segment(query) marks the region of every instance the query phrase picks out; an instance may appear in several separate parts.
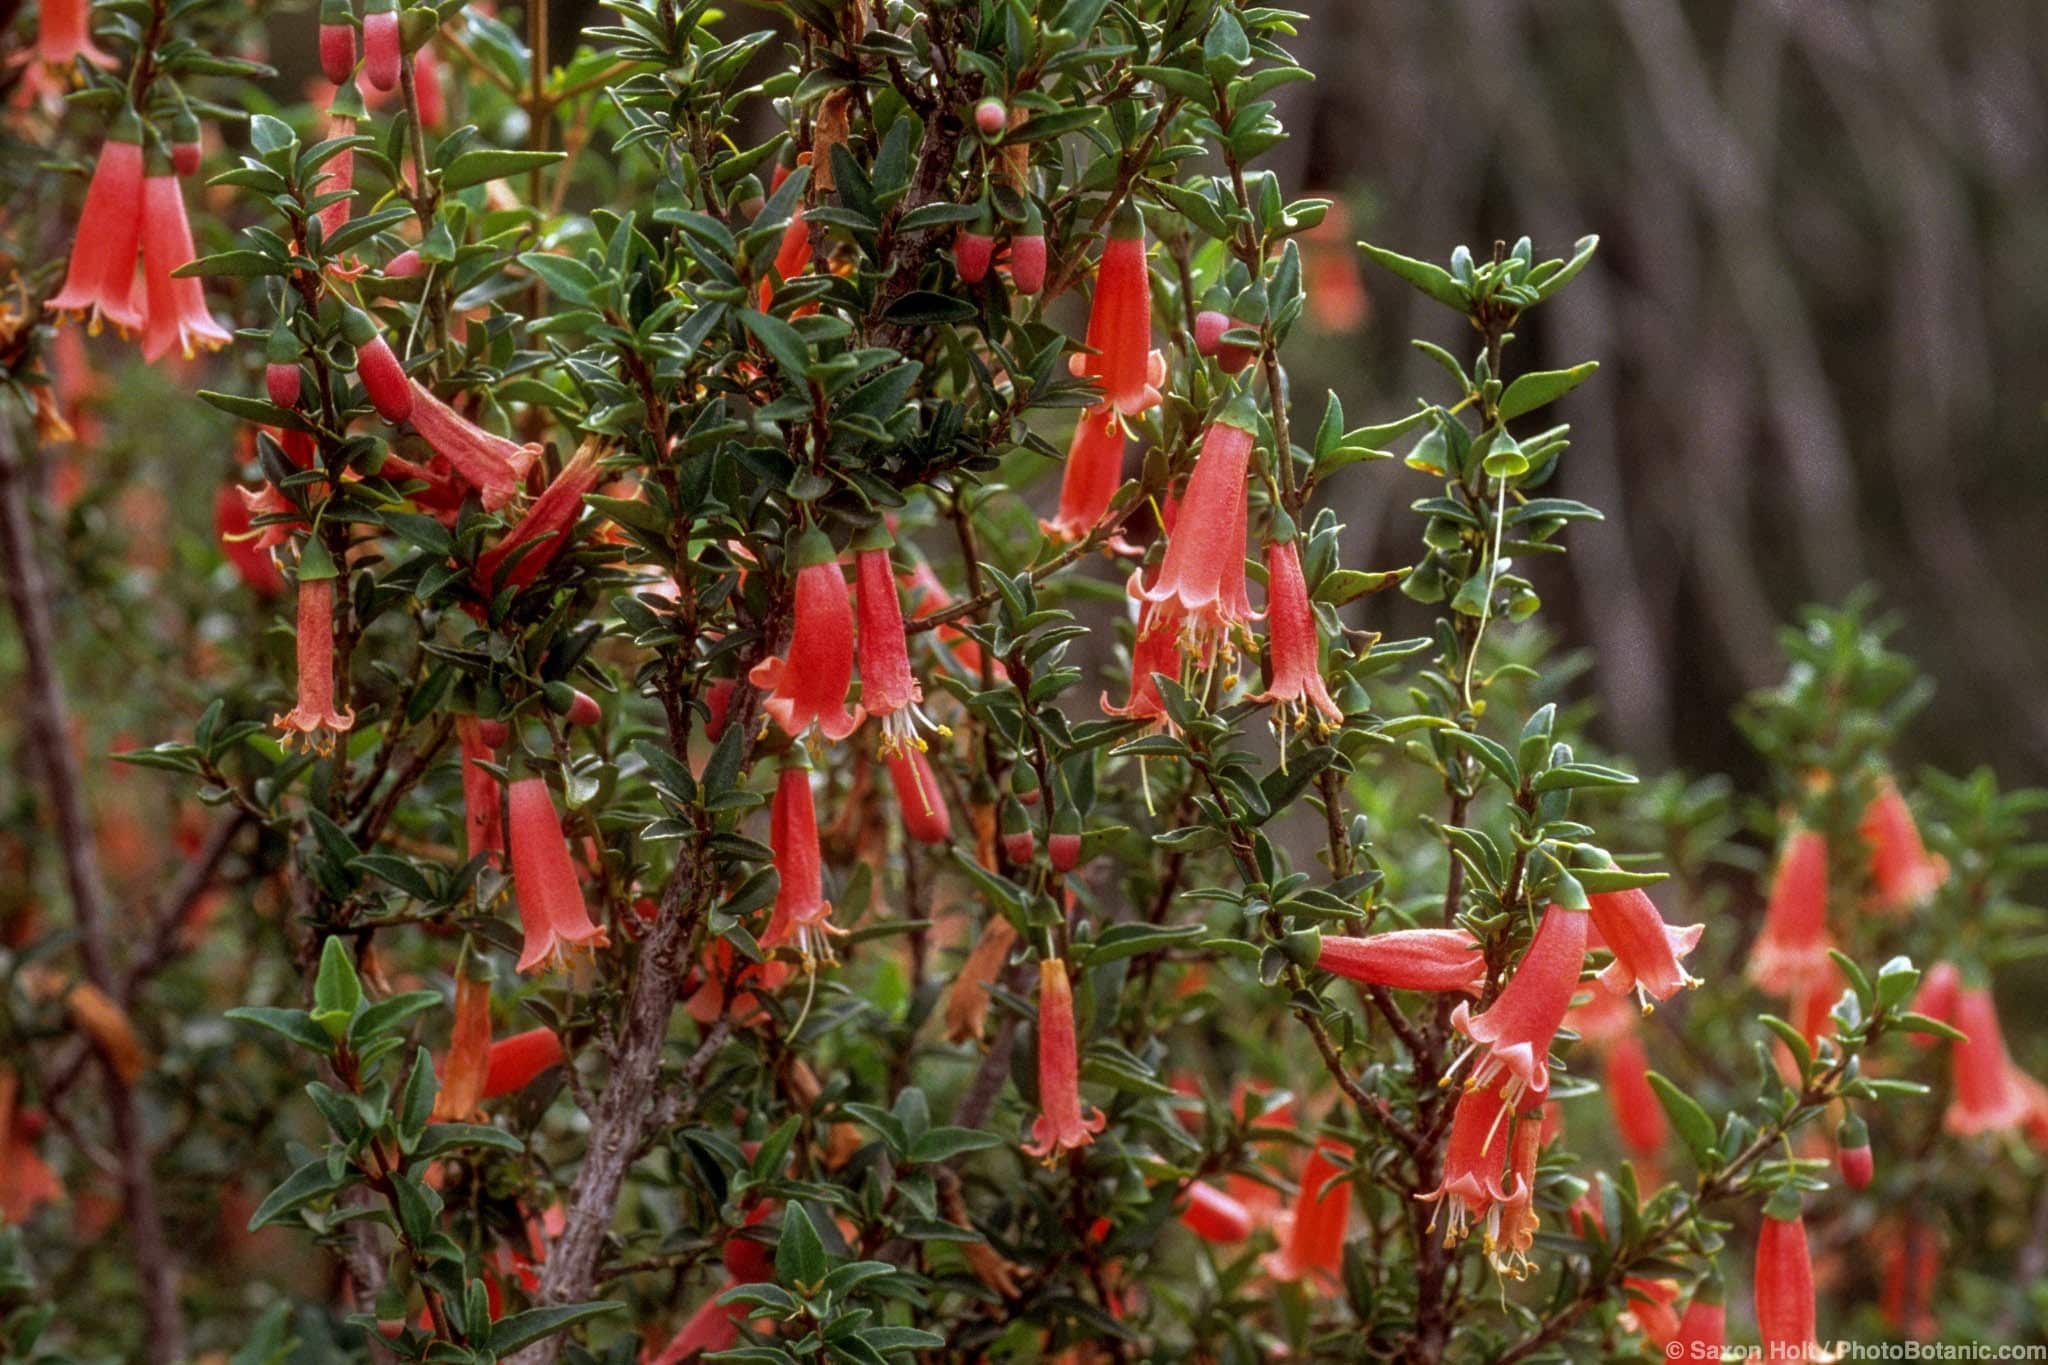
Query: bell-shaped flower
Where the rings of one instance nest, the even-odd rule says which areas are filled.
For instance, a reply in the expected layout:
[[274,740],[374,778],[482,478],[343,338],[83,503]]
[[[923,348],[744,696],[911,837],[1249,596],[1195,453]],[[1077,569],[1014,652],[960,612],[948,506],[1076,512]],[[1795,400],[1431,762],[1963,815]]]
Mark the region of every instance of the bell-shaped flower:
[[1777,1361],[1825,1359],[1815,1342],[1816,1312],[1812,1267],[1804,1220],[1795,1209],[1791,1217],[1776,1217],[1768,1207],[1761,1222],[1754,1266],[1754,1297],[1757,1328],[1766,1359]]
[[862,707],[848,708],[845,700],[853,672],[855,620],[844,577],[829,541],[820,531],[805,533],[796,548],[797,569],[793,605],[794,620],[787,657],[770,657],[755,666],[749,676],[754,686],[770,692],[762,707],[792,738],[800,738],[814,726],[829,740],[837,742],[853,732],[866,713]]
[[522,973],[551,969],[576,951],[606,946],[609,938],[603,927],[592,921],[565,834],[545,778],[535,775],[514,779],[508,787],[508,839],[514,891],[525,933],[517,970]]
[[147,304],[143,349],[146,360],[154,361],[175,348],[188,359],[200,348],[215,349],[227,345],[233,337],[208,311],[199,277],[176,277],[173,273],[196,258],[179,181],[168,162],[158,171],[154,166],[144,180],[141,255]]
[[1589,916],[1553,904],[1548,908],[1513,977],[1486,1011],[1473,1016],[1469,1004],[1461,1003],[1453,1014],[1453,1026],[1473,1043],[1470,1052],[1481,1053],[1468,1084],[1484,1087],[1507,1074],[1507,1102],[1518,1109],[1524,1092],[1540,1099],[1549,1091],[1548,1051],[1573,997],[1583,963]]
[[1126,591],[1140,601],[1132,650],[1129,697],[1121,707],[1112,703],[1106,690],[1098,703],[1105,714],[1127,719],[1142,719],[1161,724],[1168,723],[1168,716],[1154,674],[1178,679],[1182,670],[1180,612],[1173,603],[1154,605],[1146,601],[1140,574],[1132,574]]
[[952,837],[950,815],[925,752],[919,748],[906,747],[885,752],[884,759],[890,773],[906,835],[915,841],[928,844],[944,844]]
[[81,209],[63,287],[45,302],[50,311],[84,317],[95,334],[104,320],[125,333],[139,329],[143,321],[143,301],[135,298],[135,277],[143,230],[145,173],[141,123],[131,110],[121,113],[103,145]]
[[1824,837],[1815,831],[1795,827],[1786,838],[1773,875],[1762,930],[1751,948],[1745,974],[1764,992],[1789,997],[1820,983],[1833,965],[1827,954],[1832,944],[1826,925],[1828,894],[1828,850]]
[[1153,604],[1170,604],[1179,614],[1182,651],[1208,663],[1233,632],[1243,627],[1251,615],[1243,584],[1249,458],[1253,447],[1255,422],[1248,401],[1238,400],[1206,429],[1156,580],[1143,594]]
[[1952,1098],[1943,1118],[1948,1132],[1967,1137],[2016,1129],[2025,1122],[2030,1108],[2025,1090],[2014,1082],[2015,1071],[2004,1043],[1995,1001],[1989,991],[1979,987],[1959,990],[1952,1024],[1968,1037],[1952,1043]]
[[1071,542],[1084,539],[1101,524],[1122,481],[1127,438],[1122,417],[1114,406],[1106,401],[1083,412],[1076,424],[1063,470],[1057,515],[1050,521],[1040,521],[1041,529],[1052,539]]
[[96,45],[90,32],[91,0],[43,0],[38,9],[35,55],[46,66],[69,69],[78,58],[92,65],[106,67],[114,66],[114,58]]
[[1620,891],[1589,894],[1590,914],[1595,947],[1606,947],[1615,960],[1599,974],[1599,982],[1615,995],[1635,991],[1648,1010],[1650,1000],[1665,1000],[1682,988],[1696,987],[1701,982],[1684,971],[1679,961],[1694,949],[1704,931],[1704,925],[1669,927],[1649,896],[1639,887]]
[[498,543],[478,557],[475,577],[481,591],[491,596],[505,589],[529,586],[564,548],[581,513],[584,497],[597,482],[597,443],[586,441]]
[[498,779],[482,765],[495,761],[495,746],[487,741],[482,720],[473,715],[463,714],[456,717],[455,726],[461,758],[461,780],[464,799],[464,823],[469,857],[487,856],[495,865],[504,853],[503,816]]
[[1434,992],[1460,992],[1477,997],[1484,988],[1487,976],[1486,960],[1476,940],[1464,929],[1421,929],[1389,931],[1362,937],[1322,936],[1316,967],[1356,982],[1399,989]]
[[1921,907],[1948,878],[1947,861],[1927,851],[1909,806],[1889,773],[1879,777],[1876,792],[1860,818],[1858,830],[1865,847],[1876,907],[1884,912],[1901,913]]
[[1437,1187],[1417,1198],[1439,1205],[1430,1227],[1440,1217],[1445,1219],[1445,1246],[1461,1241],[1475,1221],[1485,1219],[1505,1193],[1503,1178],[1509,1150],[1511,1108],[1505,1078],[1497,1078],[1490,1083],[1469,1087],[1459,1095],[1444,1150],[1441,1178]]
[[458,973],[454,1003],[454,1021],[449,1048],[439,1068],[439,1086],[433,1108],[433,1118],[445,1122],[469,1122],[477,1116],[489,1066],[492,1041],[489,979]]
[[411,424],[436,454],[442,456],[462,479],[480,493],[484,508],[495,512],[512,502],[521,490],[528,470],[542,452],[537,443],[522,444],[486,431],[460,415],[416,381],[411,381]]
[[1296,725],[1308,723],[1311,710],[1328,726],[1342,725],[1343,713],[1331,698],[1321,673],[1319,629],[1307,589],[1295,541],[1291,535],[1268,542],[1263,553],[1268,573],[1267,624],[1272,683],[1269,689],[1248,699],[1259,703],[1277,703],[1282,727],[1291,715]]
[[334,699],[335,661],[333,630],[334,578],[322,577],[299,581],[297,612],[297,639],[298,693],[294,710],[274,718],[273,724],[285,732],[283,743],[288,749],[295,740],[311,744],[322,754],[332,749],[335,736],[346,732],[353,726],[353,710],[337,710]]
[[561,1039],[552,1028],[541,1026],[499,1039],[490,1045],[480,1098],[486,1100],[498,1098],[524,1089],[544,1072],[564,1061],[567,1054]]
[[824,898],[821,855],[809,767],[793,759],[782,766],[771,806],[771,845],[779,881],[771,922],[759,941],[765,949],[794,944],[807,971],[819,963],[836,961],[829,938],[844,931],[830,924],[831,904]]
[[921,709],[923,691],[910,666],[902,609],[886,531],[880,531],[877,543],[864,545],[855,555],[858,596],[858,656],[864,711],[881,719],[883,730],[881,749],[886,756],[913,747],[921,751],[926,745],[919,730],[937,729]]
[[1632,1031],[1613,1040],[1604,1051],[1604,1080],[1611,1114],[1626,1150],[1641,1161],[1654,1161],[1662,1152],[1669,1134],[1664,1110],[1648,1080],[1649,1060],[1642,1040]]
[[1348,1231],[1352,1197],[1351,1182],[1338,1178],[1344,1170],[1335,1158],[1344,1150],[1333,1142],[1318,1142],[1303,1165],[1293,1206],[1277,1230],[1280,1246],[1261,1259],[1261,1268],[1270,1279],[1287,1283],[1309,1277],[1334,1286],[1342,1272],[1343,1249]]
[[1127,202],[1114,217],[1099,267],[1085,341],[1092,354],[1075,354],[1070,363],[1074,375],[1096,379],[1104,401],[1124,415],[1134,415],[1157,403],[1165,368],[1151,348],[1151,294],[1143,221],[1134,204]]
[[1032,1141],[1023,1145],[1025,1153],[1054,1165],[1063,1153],[1092,1144],[1093,1135],[1102,1131],[1107,1121],[1099,1109],[1083,1105],[1079,1090],[1078,1044],[1071,986],[1064,961],[1055,957],[1041,960],[1037,1039],[1039,1100],[1041,1113],[1031,1126]]
[[[1962,983],[1961,971],[1953,962],[1942,960],[1930,966],[1921,980],[1911,1002],[1912,1011],[1942,1023],[1953,1023]],[[1930,1048],[1940,1041],[1938,1036],[1930,1034],[1908,1034],[1910,1041],[1919,1048]]]

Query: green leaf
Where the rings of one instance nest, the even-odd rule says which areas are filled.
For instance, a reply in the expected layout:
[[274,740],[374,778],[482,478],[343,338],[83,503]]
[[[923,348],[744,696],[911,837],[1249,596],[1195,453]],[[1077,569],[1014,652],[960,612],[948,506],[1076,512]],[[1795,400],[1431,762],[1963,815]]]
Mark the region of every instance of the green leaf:
[[565,154],[557,151],[509,150],[482,148],[461,152],[441,173],[441,185],[444,190],[454,191],[502,178],[561,160]]
[[322,1157],[302,1165],[266,1197],[252,1215],[247,1226],[248,1231],[254,1232],[278,1220],[291,1211],[341,1188],[346,1182],[346,1176],[338,1177],[332,1173],[327,1159]]
[[788,383],[800,384],[804,381],[810,361],[810,352],[800,336],[787,322],[772,315],[750,310],[739,314],[742,324],[772,357]]
[[491,1329],[489,1345],[493,1353],[502,1356],[586,1320],[624,1309],[626,1305],[619,1301],[594,1301],[580,1304],[535,1308],[513,1314],[499,1320]]
[[1631,774],[1600,765],[1583,763],[1568,763],[1553,767],[1537,777],[1531,785],[1533,790],[1540,793],[1558,790],[1587,787],[1614,788],[1636,785],[1638,779]]
[[1551,403],[1571,390],[1598,369],[1598,361],[1588,361],[1564,370],[1540,371],[1520,375],[1508,386],[1499,401],[1498,414],[1501,420],[1506,421]]
[[1090,966],[1140,955],[1179,944],[1191,944],[1203,938],[1209,931],[1207,926],[1199,923],[1175,926],[1163,926],[1146,923],[1121,923],[1109,927],[1091,943],[1077,946],[1075,956]]
[[1002,1139],[993,1134],[964,1128],[943,1127],[929,1130],[916,1138],[911,1144],[906,1156],[907,1160],[916,1163],[935,1163],[945,1161],[957,1155],[1002,1145]]
[[315,984],[313,1018],[336,1042],[342,1038],[362,999],[361,986],[348,948],[340,936],[330,936],[324,944]]
[[414,1156],[421,1160],[430,1159],[450,1150],[483,1147],[517,1154],[525,1150],[522,1142],[512,1134],[488,1125],[461,1123],[428,1124],[414,1151]]
[[1702,1106],[1667,1078],[1654,1070],[1645,1074],[1667,1116],[1701,1169],[1709,1169],[1719,1163],[1716,1148],[1717,1137],[1715,1125]]
[[254,1024],[277,1033],[291,1041],[324,1055],[331,1050],[331,1040],[306,1011],[264,1007],[239,1007],[227,1011],[224,1017],[230,1020]]
[[1446,743],[1467,750],[1490,772],[1511,790],[1519,790],[1521,783],[1521,775],[1515,760],[1503,746],[1471,731],[1455,729],[1442,732]]
[[808,1214],[800,1203],[792,1201],[785,1205],[781,1234],[776,1253],[775,1266],[778,1283],[802,1293],[807,1293],[824,1278],[828,1267],[825,1249]]
[[1419,290],[1459,313],[1466,313],[1470,307],[1470,297],[1449,272],[1435,265],[1403,256],[1365,242],[1358,245],[1374,261]]

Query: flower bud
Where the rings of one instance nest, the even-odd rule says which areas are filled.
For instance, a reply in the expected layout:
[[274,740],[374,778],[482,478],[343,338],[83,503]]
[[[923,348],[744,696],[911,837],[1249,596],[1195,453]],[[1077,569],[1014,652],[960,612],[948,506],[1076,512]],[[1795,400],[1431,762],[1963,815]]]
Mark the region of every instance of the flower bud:
[[1064,874],[1072,870],[1079,861],[1082,843],[1079,816],[1069,807],[1063,807],[1055,812],[1053,828],[1048,840],[1048,855],[1054,871]]
[[1838,1165],[1844,1182],[1850,1189],[1859,1191],[1868,1187],[1874,1177],[1874,1160],[1867,1126],[1860,1117],[1852,1113],[1844,1119],[1837,1131]]
[[981,101],[974,108],[974,119],[976,127],[984,136],[993,137],[1000,135],[1006,129],[1008,116],[1004,103],[1000,99],[989,98]]
[[347,83],[355,67],[357,59],[356,30],[347,0],[323,0],[320,13],[318,44],[322,74],[332,84],[339,86]]
[[1003,801],[1001,813],[1001,839],[1004,853],[1013,864],[1023,865],[1031,862],[1035,852],[1035,837],[1021,804],[1014,797]]

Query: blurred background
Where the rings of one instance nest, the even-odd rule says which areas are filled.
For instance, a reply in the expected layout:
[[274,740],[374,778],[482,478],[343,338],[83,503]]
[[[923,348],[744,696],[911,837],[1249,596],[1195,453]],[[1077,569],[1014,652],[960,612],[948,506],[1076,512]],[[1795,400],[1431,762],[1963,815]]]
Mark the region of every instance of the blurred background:
[[[1603,369],[1558,408],[1576,438],[1556,491],[1603,508],[1607,523],[1573,529],[1570,555],[1536,575],[1566,642],[1591,647],[1604,739],[1651,772],[1666,762],[1743,776],[1755,762],[1727,718],[1734,700],[1783,674],[1773,635],[1798,605],[1873,585],[1907,625],[1895,643],[1934,675],[1939,691],[1900,758],[1964,770],[1989,761],[2008,783],[2047,781],[2048,465],[2042,460],[2048,273],[2048,5],[1865,0],[1299,0],[1311,17],[1295,49],[1320,79],[1278,92],[1291,141],[1265,158],[1284,183],[1340,199],[1355,237],[1440,263],[1460,241],[1484,258],[1496,238],[1533,237],[1539,258],[1566,255],[1582,233],[1602,238],[1594,264],[1525,330],[1510,364],[1545,369],[1597,356]],[[1367,264],[1360,294],[1295,344],[1295,394],[1313,419],[1324,386],[1338,390],[1353,424],[1401,415],[1422,392],[1441,397],[1441,371],[1407,343],[1419,335],[1469,355],[1472,338],[1439,306]],[[1383,538],[1428,481],[1393,463],[1340,475],[1331,490],[1372,568],[1410,563],[1412,525]]]

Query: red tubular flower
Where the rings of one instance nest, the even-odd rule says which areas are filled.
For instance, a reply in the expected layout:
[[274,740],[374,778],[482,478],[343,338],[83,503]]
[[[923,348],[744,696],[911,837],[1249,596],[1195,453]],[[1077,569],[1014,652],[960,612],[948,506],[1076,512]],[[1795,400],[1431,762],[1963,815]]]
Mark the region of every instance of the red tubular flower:
[[1761,1225],[1755,1259],[1754,1282],[1755,1313],[1761,1343],[1769,1360],[1797,1360],[1817,1358],[1815,1294],[1807,1236],[1802,1217],[1796,1212],[1789,1218],[1776,1217],[1767,1209]]
[[793,627],[787,656],[766,658],[749,673],[752,684],[771,693],[763,708],[791,737],[801,737],[815,725],[829,741],[843,740],[859,725],[866,712],[861,706],[848,709],[845,699],[852,677],[855,625],[844,577],[828,539],[819,531],[807,532],[798,544]]
[[538,444],[524,444],[490,433],[464,418],[415,381],[409,381],[412,398],[410,421],[417,432],[472,487],[479,491],[485,509],[496,511],[511,503],[523,487],[526,472],[541,453]]
[[436,58],[432,46],[428,45],[417,50],[412,58],[416,99],[423,127],[438,130],[445,121],[446,107],[440,64]]
[[738,1324],[749,1311],[743,1304],[722,1305],[719,1299],[741,1282],[728,1277],[705,1299],[661,1352],[648,1360],[647,1365],[679,1365],[716,1352],[728,1350],[739,1342]]
[[1670,1279],[1631,1276],[1624,1279],[1623,1287],[1628,1307],[1623,1321],[1631,1320],[1655,1348],[1663,1349],[1680,1331],[1680,1318],[1674,1306],[1680,1290],[1678,1283]]
[[475,1118],[485,1085],[492,1047],[489,980],[462,974],[457,977],[454,1004],[454,1020],[449,1049],[440,1068],[439,1087],[433,1108],[433,1118],[439,1121],[467,1122]]
[[44,1121],[41,1113],[17,1107],[18,1083],[12,1070],[0,1065],[0,1226],[13,1226],[26,1222],[41,1205],[61,1201],[65,1191],[56,1173],[41,1157],[35,1147]]
[[1281,1232],[1279,1248],[1261,1259],[1261,1269],[1273,1280],[1291,1282],[1310,1276],[1334,1285],[1342,1271],[1343,1248],[1348,1230],[1351,1202],[1351,1184],[1333,1180],[1343,1169],[1331,1156],[1344,1150],[1333,1142],[1318,1142],[1303,1167],[1293,1208]]
[[1385,932],[1364,937],[1323,936],[1316,967],[1353,981],[1400,989],[1436,992],[1460,992],[1478,996],[1486,981],[1486,963],[1476,940],[1463,929],[1423,929]]
[[1509,1103],[1505,1084],[1497,1082],[1466,1088],[1458,1099],[1444,1153],[1442,1177],[1437,1188],[1419,1198],[1439,1204],[1438,1214],[1448,1213],[1445,1240],[1447,1247],[1464,1237],[1473,1219],[1486,1218],[1495,1201],[1503,1196],[1502,1176],[1509,1146]]
[[[920,558],[901,580],[911,613],[920,617],[933,615],[954,605],[953,599],[928,562]],[[934,634],[951,662],[963,676],[978,676],[981,656],[978,643],[951,624],[938,627]]]
[[1723,1290],[1717,1277],[1709,1277],[1695,1291],[1678,1325],[1677,1332],[1666,1349],[1668,1359],[1680,1361],[1720,1361],[1725,1345],[1725,1306]]
[[1118,212],[1103,251],[1085,339],[1092,353],[1072,356],[1071,369],[1077,376],[1094,378],[1102,388],[1103,400],[1125,415],[1134,415],[1159,402],[1160,371],[1151,361],[1151,299],[1143,221],[1134,205],[1127,202]]
[[1041,960],[1037,1048],[1040,1115],[1032,1124],[1032,1142],[1024,1144],[1022,1150],[1052,1166],[1062,1153],[1092,1144],[1093,1136],[1107,1125],[1101,1110],[1083,1105],[1079,1090],[1079,1066],[1072,992],[1065,962],[1055,957]]
[[[1960,970],[1952,962],[1940,961],[1930,967],[1921,981],[1911,1003],[1914,1012],[1943,1023],[1952,1023],[1962,983]],[[1909,1039],[1920,1048],[1932,1047],[1939,1040],[1935,1035],[1908,1034]]]
[[322,754],[331,751],[336,736],[352,728],[354,711],[336,711],[334,700],[334,659],[333,636],[334,586],[333,578],[301,579],[298,592],[297,631],[298,694],[295,709],[273,719],[273,724],[285,732],[284,744],[288,749],[295,739],[313,744]]
[[341,328],[345,338],[356,352],[357,374],[368,398],[383,419],[395,425],[412,417],[415,405],[414,388],[376,324],[368,314],[352,307],[345,307],[341,319]]
[[1498,1271],[1515,1279],[1525,1279],[1534,1268],[1528,1258],[1539,1223],[1533,1205],[1535,1175],[1546,1126],[1543,1108],[1516,1117],[1510,1151],[1507,1181],[1494,1208],[1489,1211],[1485,1226],[1484,1249]]
[[1879,777],[1877,791],[1859,821],[1859,833],[1866,848],[1877,908],[1890,913],[1904,913],[1924,904],[1946,879],[1949,870],[1945,859],[1927,852],[1910,809],[1890,774]]
[[478,557],[475,578],[480,589],[489,597],[506,588],[520,588],[531,584],[566,545],[583,507],[582,499],[597,482],[596,443],[585,442],[515,524],[494,547]]
[[1157,580],[1143,595],[1154,604],[1170,604],[1180,613],[1182,650],[1206,662],[1249,617],[1248,602],[1243,601],[1243,567],[1246,532],[1247,467],[1254,440],[1254,422],[1248,402],[1239,401],[1208,427],[1178,512]]
[[2014,1069],[2003,1041],[1995,1001],[1987,989],[1963,989],[1958,996],[1952,1025],[1969,1037],[1951,1045],[1953,1097],[1944,1116],[1944,1129],[1964,1137],[2019,1128],[2031,1110],[2025,1090],[2013,1082]]
[[1467,1084],[1485,1086],[1504,1073],[1511,1077],[1507,1085],[1507,1103],[1517,1108],[1524,1091],[1540,1100],[1549,1090],[1548,1051],[1576,988],[1584,957],[1588,915],[1553,905],[1548,908],[1512,979],[1488,1009],[1473,1017],[1469,1004],[1461,1003],[1453,1015],[1453,1025],[1485,1054]]
[[811,259],[811,244],[803,207],[799,205],[793,212],[780,240],[769,272],[763,275],[758,285],[758,306],[763,313],[769,310],[780,285],[804,272]]
[[795,943],[805,969],[836,960],[828,937],[843,932],[830,923],[831,905],[823,895],[822,866],[810,772],[801,762],[788,762],[781,768],[771,810],[771,841],[779,883],[771,924],[759,940],[765,949]]
[[1277,703],[1282,727],[1291,714],[1297,724],[1307,724],[1311,709],[1329,725],[1342,725],[1343,715],[1330,696],[1320,672],[1320,638],[1317,622],[1311,606],[1295,540],[1289,538],[1268,542],[1263,553],[1268,572],[1267,612],[1269,652],[1272,668],[1272,686],[1265,692],[1249,698],[1253,701]]
[[905,747],[885,752],[884,759],[891,775],[906,835],[917,842],[942,845],[951,838],[950,813],[939,790],[935,775],[924,752],[916,748]]
[[1165,723],[1168,717],[1154,675],[1179,678],[1183,664],[1180,649],[1180,613],[1174,604],[1153,605],[1145,601],[1140,575],[1134,572],[1126,590],[1141,601],[1133,644],[1129,697],[1122,707],[1112,704],[1106,691],[1101,696],[1099,706],[1106,715]]
[[1940,1236],[1933,1227],[1908,1214],[1901,1227],[1880,1228],[1874,1237],[1881,1249],[1882,1275],[1879,1309],[1884,1322],[1895,1334],[1924,1340],[1937,1336],[1938,1326],[1933,1312],[1934,1292],[1941,1266]]
[[509,847],[515,893],[525,935],[517,970],[522,973],[554,968],[575,950],[607,946],[606,931],[591,920],[561,822],[545,779],[534,775],[513,780],[508,787]]
[[400,84],[401,40],[395,0],[367,0],[362,21],[362,37],[364,56],[364,75],[372,87],[381,92],[393,91]]
[[1668,927],[1645,891],[1635,888],[1618,892],[1590,894],[1592,929],[1598,936],[1598,944],[1612,952],[1615,960],[1599,974],[1600,984],[1615,994],[1627,994],[1632,988],[1644,1002],[1646,1013],[1649,1000],[1665,1000],[1682,988],[1696,987],[1701,982],[1686,972],[1678,961],[1695,949],[1705,925]]
[[142,327],[143,313],[132,296],[144,215],[144,161],[140,120],[130,111],[123,111],[104,143],[85,197],[63,288],[45,303],[54,312],[84,316],[95,334],[103,319],[125,333]]
[[[342,198],[321,208],[318,213],[323,239],[330,238],[350,220],[353,195],[353,148],[348,148],[334,155],[322,169],[316,188],[319,195],[346,192]],[[352,85],[341,85],[327,112],[325,139],[354,137],[363,110],[360,96]]]
[[461,777],[465,807],[465,825],[468,853],[471,858],[486,854],[494,865],[501,859],[504,849],[503,825],[499,782],[481,765],[495,760],[495,747],[486,740],[483,721],[472,715],[459,715],[455,724],[461,755]]
[[880,717],[883,729],[881,749],[886,756],[908,748],[924,749],[920,728],[935,728],[921,709],[922,688],[910,668],[904,623],[895,575],[886,541],[857,551],[855,557],[858,592],[858,658],[862,689],[862,706],[868,714]]
[[208,312],[198,277],[175,278],[172,273],[193,260],[195,254],[179,182],[168,166],[160,173],[151,173],[144,181],[141,250],[147,305],[143,353],[152,362],[176,347],[188,360],[199,348],[216,349],[229,343],[233,336]]
[[565,1060],[566,1051],[558,1035],[550,1028],[542,1026],[509,1036],[490,1045],[480,1099],[493,1099],[522,1090],[543,1072]]
[[347,84],[357,62],[356,30],[347,0],[322,0],[318,31],[318,48],[322,74],[329,83],[339,86]]
[[1253,1228],[1251,1211],[1241,1202],[1206,1182],[1196,1181],[1188,1187],[1180,1216],[1182,1223],[1203,1240],[1220,1244],[1237,1243],[1249,1237]]
[[90,34],[90,0],[42,0],[39,10],[35,49],[36,57],[48,67],[70,68],[76,59],[82,58],[91,65],[111,67],[115,59],[95,45]]
[[246,587],[262,597],[275,597],[285,589],[283,577],[267,548],[257,543],[260,534],[252,528],[252,514],[242,488],[231,483],[221,485],[215,497],[215,527],[218,542],[223,555]]
[[1811,830],[1794,829],[1787,837],[1774,872],[1762,931],[1750,951],[1746,974],[1763,991],[1789,997],[1819,984],[1833,964],[1826,954],[1831,944],[1826,925],[1828,894],[1827,847],[1823,836]]
[[1086,410],[1077,422],[1063,471],[1058,512],[1053,520],[1039,522],[1043,532],[1052,538],[1069,542],[1083,539],[1102,523],[1121,481],[1127,441],[1122,418],[1112,405],[1105,403]]
[[1626,1149],[1639,1159],[1650,1160],[1661,1154],[1669,1132],[1664,1110],[1648,1080],[1648,1055],[1641,1041],[1631,1032],[1612,1041],[1605,1055],[1605,1080],[1609,1108]]

